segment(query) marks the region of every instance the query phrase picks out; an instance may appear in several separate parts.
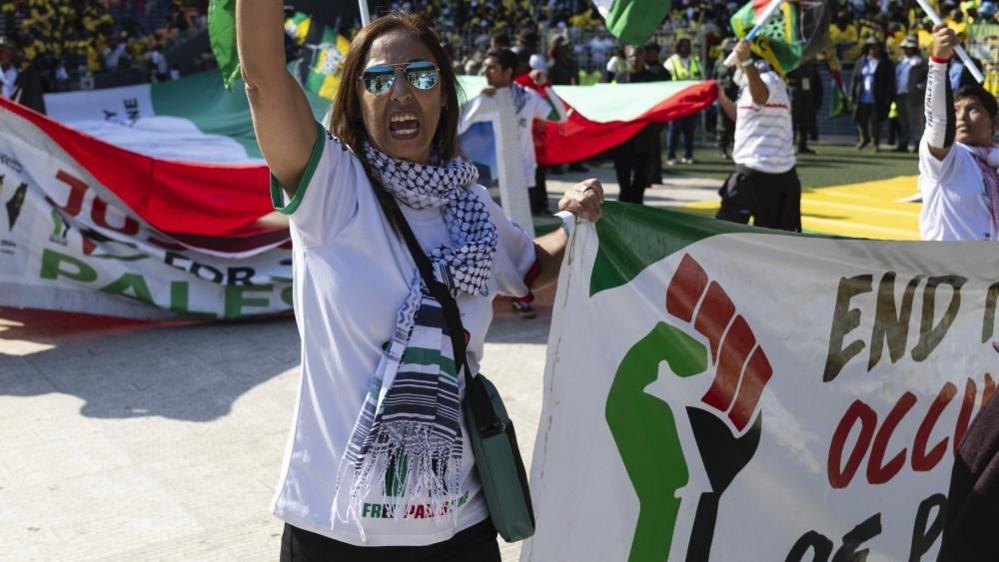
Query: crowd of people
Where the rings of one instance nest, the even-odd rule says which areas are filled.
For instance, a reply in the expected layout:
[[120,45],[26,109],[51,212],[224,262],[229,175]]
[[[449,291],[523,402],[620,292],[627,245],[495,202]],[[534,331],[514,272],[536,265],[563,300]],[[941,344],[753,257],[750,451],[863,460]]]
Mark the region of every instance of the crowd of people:
[[[561,85],[716,79],[720,98],[704,120],[714,131],[721,158],[734,160],[737,170],[723,188],[723,216],[733,220],[749,219],[736,203],[760,181],[787,186],[786,193],[801,192],[794,170],[795,154],[814,152],[807,144],[818,136],[817,117],[825,92],[840,86],[849,100],[858,134],[857,147],[881,151],[883,137],[895,152],[917,152],[923,129],[934,29],[914,0],[846,0],[831,17],[827,47],[819,57],[782,76],[763,64],[726,65],[721,62],[735,50],[744,62],[749,60],[735,39],[729,21],[741,5],[735,2],[684,0],[676,2],[657,33],[644,46],[622,45],[610,36],[590,1],[554,0],[540,4],[526,0],[433,0],[425,3],[399,2],[383,7],[421,15],[435,22],[456,74],[484,74],[490,88],[514,87],[521,124],[520,146],[534,213],[547,213],[546,174],[562,172],[560,166],[536,166],[529,123],[542,119],[550,105],[537,103],[535,91],[548,84]],[[85,79],[96,72],[143,67],[152,81],[171,78],[163,48],[205,25],[206,0],[0,0],[8,34],[0,37],[0,49],[4,55],[4,96],[11,92],[18,70],[22,103],[41,98],[41,92],[68,89],[71,73]],[[695,163],[695,131],[702,121],[696,114],[661,125],[651,125],[611,151],[622,202],[642,203],[645,189],[662,181],[664,167]],[[999,21],[994,0],[967,0],[954,4],[941,0],[936,5],[957,40],[966,41],[970,25]],[[978,84],[967,67],[957,58],[948,62],[945,76],[951,93]],[[750,133],[759,115],[739,117],[738,107],[765,106],[772,135],[764,139]],[[167,10],[161,26],[144,30],[138,15]],[[849,81],[830,84],[826,76],[836,76],[841,63],[854,66]],[[779,228],[800,229],[800,220],[771,220]],[[767,96],[775,97],[778,111],[766,104]],[[819,73],[822,64],[835,72]]]
[[3,26],[1,32],[17,50],[17,64],[23,70],[30,68],[38,74],[45,91],[54,92],[94,87],[94,75],[106,72],[117,72],[138,69],[151,81],[161,81],[176,77],[177,72],[168,62],[164,52],[174,44],[206,26],[207,1],[164,0],[0,0],[0,22]]

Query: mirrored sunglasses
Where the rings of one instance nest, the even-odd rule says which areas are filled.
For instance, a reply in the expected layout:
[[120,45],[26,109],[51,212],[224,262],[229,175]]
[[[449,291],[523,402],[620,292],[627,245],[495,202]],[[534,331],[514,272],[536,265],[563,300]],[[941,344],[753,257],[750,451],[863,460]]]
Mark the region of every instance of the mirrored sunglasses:
[[429,61],[419,60],[407,63],[375,65],[364,70],[361,79],[366,90],[373,95],[381,95],[389,91],[393,85],[396,78],[396,70],[400,68],[411,85],[420,90],[429,90],[435,87],[439,80],[439,68]]

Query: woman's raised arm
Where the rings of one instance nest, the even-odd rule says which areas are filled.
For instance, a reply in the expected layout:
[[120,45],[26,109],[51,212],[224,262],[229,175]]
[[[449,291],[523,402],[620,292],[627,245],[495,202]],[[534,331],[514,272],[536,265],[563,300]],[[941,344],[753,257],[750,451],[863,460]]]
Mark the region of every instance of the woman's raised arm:
[[288,72],[285,65],[283,1],[279,0],[237,0],[236,11],[237,47],[256,137],[262,153],[272,173],[290,197],[294,195],[308,161],[313,144],[316,140],[317,130],[310,106],[302,89]]

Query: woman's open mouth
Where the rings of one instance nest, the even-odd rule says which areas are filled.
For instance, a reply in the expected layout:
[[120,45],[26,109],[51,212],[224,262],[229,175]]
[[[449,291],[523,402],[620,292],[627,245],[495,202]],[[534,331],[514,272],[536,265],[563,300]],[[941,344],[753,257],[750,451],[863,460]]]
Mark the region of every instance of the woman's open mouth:
[[421,125],[419,118],[415,113],[409,112],[401,112],[390,115],[389,131],[391,138],[398,140],[409,140],[418,136],[420,131]]

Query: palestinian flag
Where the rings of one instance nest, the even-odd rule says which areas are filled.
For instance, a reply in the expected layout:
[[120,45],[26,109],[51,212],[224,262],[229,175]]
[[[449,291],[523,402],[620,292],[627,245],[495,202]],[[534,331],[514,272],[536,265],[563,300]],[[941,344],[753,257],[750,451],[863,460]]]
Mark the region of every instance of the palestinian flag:
[[312,62],[303,84],[307,90],[326,99],[332,100],[340,83],[340,70],[339,66],[346,54],[350,44],[349,40],[345,37],[336,33],[333,29],[328,26],[324,28],[321,42],[313,49]]
[[[245,91],[240,85],[226,93],[219,72],[209,71],[173,81],[116,88],[45,95],[49,119],[34,118],[42,128],[107,187],[116,192],[134,194],[125,197],[146,220],[167,231],[200,236],[221,235],[247,227],[273,210],[267,191],[268,173],[256,141]],[[321,119],[329,105],[328,101],[306,91],[315,119]]]
[[[753,42],[753,51],[771,64],[776,71],[783,75],[805,62],[814,59],[824,47],[828,32],[830,18],[834,0],[801,0],[784,2],[777,13],[756,36]],[[754,27],[773,0],[751,0],[732,16],[730,22],[733,30],[737,37],[745,37]]]
[[[534,138],[537,161],[541,166],[580,161],[616,146],[627,140],[651,123],[663,123],[702,111],[713,103],[717,95],[717,84],[712,81],[670,81],[632,84],[597,84],[593,86],[554,86],[553,91],[570,108],[568,119],[562,123],[547,121],[536,125]],[[480,91],[487,85],[483,77],[458,76],[462,89],[467,96]],[[474,127],[474,141],[480,150],[482,141],[492,143],[491,133],[484,133],[480,127]],[[463,150],[471,142],[463,136]],[[520,80],[522,85],[532,87],[527,81]],[[538,93],[544,96],[544,91],[533,87]]]
[[[120,129],[145,142],[127,149],[91,136],[0,97],[0,231],[0,305],[148,319],[234,319],[291,310],[291,246],[286,219],[272,210],[266,189],[268,179],[266,167],[256,164],[206,162],[205,157],[232,152],[232,160],[250,159],[238,140],[225,140],[223,122],[212,123],[208,113],[166,116],[150,113],[178,107],[179,99],[168,99],[140,88],[121,89],[118,106],[104,105],[111,99],[103,96],[91,113],[110,115],[101,132]],[[195,154],[193,150],[177,151],[182,142],[205,149],[201,163],[148,156],[136,150],[154,153],[174,149],[174,156]],[[68,111],[63,99],[54,104],[60,114]],[[221,94],[221,80],[213,73]]]
[[624,43],[635,45],[641,45],[648,41],[662,23],[670,9],[671,5],[670,0],[594,0],[595,6],[606,21],[607,29],[616,37]]

